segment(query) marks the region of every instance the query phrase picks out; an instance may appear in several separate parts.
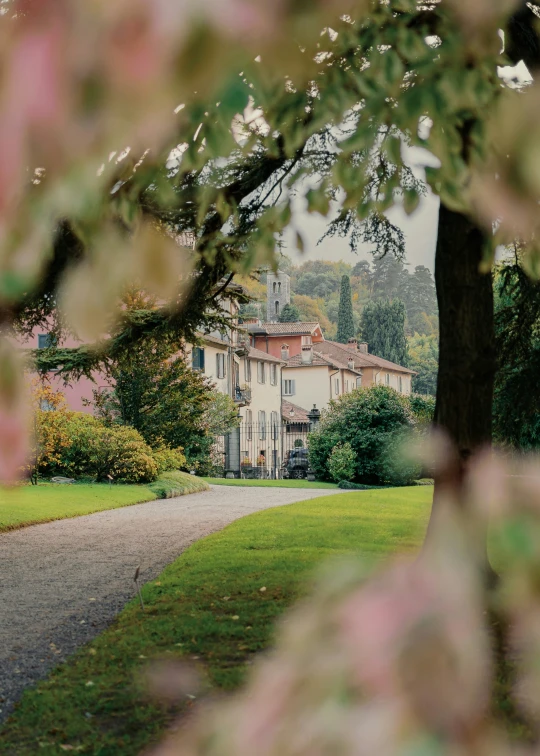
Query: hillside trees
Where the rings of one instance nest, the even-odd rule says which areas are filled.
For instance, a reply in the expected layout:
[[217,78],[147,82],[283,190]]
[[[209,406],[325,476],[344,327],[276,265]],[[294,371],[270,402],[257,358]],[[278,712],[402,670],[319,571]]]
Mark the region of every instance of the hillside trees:
[[346,344],[349,340],[355,336],[355,328],[353,316],[352,300],[350,280],[348,276],[344,275],[341,280],[340,297],[339,301],[338,324],[336,339],[338,342]]

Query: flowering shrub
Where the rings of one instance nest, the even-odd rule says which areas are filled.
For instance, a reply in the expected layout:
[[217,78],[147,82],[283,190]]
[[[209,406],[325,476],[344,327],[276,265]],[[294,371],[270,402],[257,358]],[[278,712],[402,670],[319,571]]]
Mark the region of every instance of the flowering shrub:
[[54,390],[45,384],[36,384],[33,395],[34,413],[34,448],[30,465],[32,478],[35,483],[38,475],[90,476],[99,481],[113,480],[128,483],[149,482],[155,480],[160,471],[175,469],[186,460],[180,450],[171,450],[164,447],[152,450],[135,429],[124,426],[108,426],[91,415],[67,409],[62,393]]
[[164,472],[187,469],[187,461],[182,449],[182,448],[171,449],[165,445],[163,445],[156,448],[152,449],[152,456],[157,467],[158,475]]
[[337,444],[333,449],[328,459],[327,466],[330,475],[335,482],[346,481],[351,481],[355,475],[356,463],[356,454],[349,443]]

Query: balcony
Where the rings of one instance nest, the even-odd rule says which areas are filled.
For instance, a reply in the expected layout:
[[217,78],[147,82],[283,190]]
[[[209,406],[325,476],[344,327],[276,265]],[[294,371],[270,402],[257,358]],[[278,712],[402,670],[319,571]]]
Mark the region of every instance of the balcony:
[[243,386],[242,387],[237,385],[234,389],[233,396],[234,402],[240,407],[241,407],[251,404],[251,388]]

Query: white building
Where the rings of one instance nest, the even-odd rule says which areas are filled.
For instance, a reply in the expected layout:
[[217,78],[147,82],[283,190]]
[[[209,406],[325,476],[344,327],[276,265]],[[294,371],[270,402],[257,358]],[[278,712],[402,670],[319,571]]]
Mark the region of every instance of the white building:
[[257,468],[257,475],[276,476],[283,457],[281,403],[282,369],[284,361],[257,349],[238,339],[239,333],[232,331],[227,334],[199,334],[199,344],[185,348],[187,356],[193,369],[201,371],[221,392],[230,396],[238,407],[240,426],[228,436],[223,447],[224,468],[238,474]]
[[288,350],[284,347],[282,357],[287,360],[283,370],[283,382],[282,387],[283,399],[291,402],[306,409],[311,409],[314,405],[320,410],[326,408],[331,400],[337,398],[343,394],[351,392],[361,384],[361,372],[355,368],[354,360],[342,361],[325,355],[320,352],[317,343],[316,348],[312,345],[302,346],[302,353],[289,358]]

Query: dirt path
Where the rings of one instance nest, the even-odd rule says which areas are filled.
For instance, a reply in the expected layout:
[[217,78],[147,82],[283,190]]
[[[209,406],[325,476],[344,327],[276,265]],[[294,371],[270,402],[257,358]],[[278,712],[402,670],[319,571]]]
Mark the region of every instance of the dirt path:
[[225,487],[217,486],[206,492],[164,501],[156,501],[30,527],[0,534],[0,721],[5,717],[25,688],[46,675],[48,671],[105,628],[133,595],[133,577],[136,567],[140,565],[142,582],[150,580],[194,542],[245,515],[268,508],[335,493],[331,490]]

